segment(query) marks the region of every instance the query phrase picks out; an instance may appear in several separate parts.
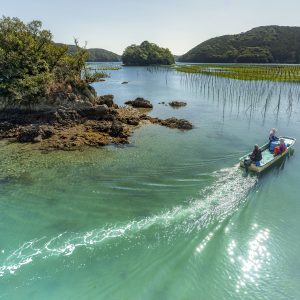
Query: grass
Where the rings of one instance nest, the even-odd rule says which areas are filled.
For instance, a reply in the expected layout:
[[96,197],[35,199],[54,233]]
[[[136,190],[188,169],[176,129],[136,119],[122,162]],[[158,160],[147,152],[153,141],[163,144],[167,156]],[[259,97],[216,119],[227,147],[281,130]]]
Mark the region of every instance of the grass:
[[188,73],[193,74],[202,74],[211,76],[215,76],[239,80],[254,80],[258,81],[263,80],[270,81],[293,82],[300,82],[300,65],[255,65],[233,64],[229,65],[209,64],[199,64],[195,65],[183,65],[175,66],[175,69],[180,72]]

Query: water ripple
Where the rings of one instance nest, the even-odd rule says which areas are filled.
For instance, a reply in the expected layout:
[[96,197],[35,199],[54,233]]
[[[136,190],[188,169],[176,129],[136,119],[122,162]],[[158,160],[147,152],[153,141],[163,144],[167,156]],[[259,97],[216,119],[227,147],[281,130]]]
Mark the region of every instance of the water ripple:
[[[246,197],[251,188],[257,183],[257,177],[244,177],[238,167],[236,167],[219,170],[210,174],[215,178],[215,182],[210,186],[201,191],[196,199],[192,199],[187,206],[178,206],[170,210],[163,213],[138,220],[133,220],[127,223],[120,225],[112,225],[83,233],[65,232],[53,237],[43,237],[39,239],[34,239],[25,243],[19,248],[11,253],[4,259],[0,265],[0,277],[10,274],[14,274],[18,269],[33,262],[38,259],[46,259],[53,256],[70,256],[78,247],[84,247],[88,248],[96,246],[113,239],[124,238],[131,238],[137,236],[154,226],[165,227],[166,238],[170,238],[180,232],[185,234],[195,230],[199,230],[214,222],[220,222],[233,213],[238,209],[239,205]],[[198,248],[200,249],[205,247],[206,242]],[[6,254],[3,249],[2,254]]]

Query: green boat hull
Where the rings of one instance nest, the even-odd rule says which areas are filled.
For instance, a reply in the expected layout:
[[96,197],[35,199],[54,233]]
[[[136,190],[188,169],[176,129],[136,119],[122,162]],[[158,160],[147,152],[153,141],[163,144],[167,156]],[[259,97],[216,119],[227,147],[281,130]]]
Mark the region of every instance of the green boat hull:
[[[251,164],[248,168],[249,171],[254,171],[252,172],[260,173],[264,171],[272,166],[282,159],[290,154],[294,145],[296,141],[296,139],[291,137],[287,137],[283,136],[284,137],[279,137],[284,139],[287,146],[287,150],[283,153],[279,155],[275,156],[269,151],[269,143],[268,143],[264,145],[260,148],[262,152],[262,157],[261,165],[259,166],[254,165],[256,164]],[[244,161],[245,159],[251,155],[251,153],[248,153],[248,154],[240,158],[240,167],[245,168]]]

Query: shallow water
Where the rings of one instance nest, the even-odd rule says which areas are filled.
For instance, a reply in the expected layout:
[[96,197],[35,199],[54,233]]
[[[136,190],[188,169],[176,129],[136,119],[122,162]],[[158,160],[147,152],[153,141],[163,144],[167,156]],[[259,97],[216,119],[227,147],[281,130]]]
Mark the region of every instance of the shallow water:
[[[299,299],[300,266],[299,215],[300,209],[298,191],[300,161],[298,157],[299,144],[295,143],[295,154],[260,177],[245,174],[237,166],[238,158],[251,150],[253,144],[265,142],[269,129],[275,126],[279,128],[279,134],[300,138],[299,86],[281,83],[267,84],[229,81],[221,78],[208,81],[206,77],[181,74],[168,69],[129,67],[111,72],[111,79],[94,85],[99,94],[113,93],[118,104],[141,95],[154,103],[152,115],[164,118],[174,116],[191,120],[196,127],[191,131],[183,132],[153,125],[142,127],[133,134],[130,146],[85,150],[81,152],[55,152],[42,155],[35,146],[0,143],[0,230],[0,299]],[[189,103],[186,107],[175,109],[157,103],[180,99]]]

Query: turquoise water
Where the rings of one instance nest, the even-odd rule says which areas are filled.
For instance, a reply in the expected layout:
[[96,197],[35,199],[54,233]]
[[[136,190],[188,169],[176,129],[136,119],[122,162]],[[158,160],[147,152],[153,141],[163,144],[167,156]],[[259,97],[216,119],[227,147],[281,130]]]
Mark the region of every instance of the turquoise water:
[[[165,118],[171,116],[181,117],[192,121],[195,127],[192,131],[184,132],[152,125],[142,127],[134,132],[129,146],[86,150],[79,152],[55,152],[42,155],[35,146],[0,143],[0,299],[300,299],[300,242],[298,236],[300,225],[300,210],[298,186],[300,177],[299,142],[295,142],[295,154],[259,177],[243,173],[237,166],[238,158],[249,152],[255,143],[264,144],[270,127],[278,127],[279,134],[292,136],[300,140],[299,86],[280,83],[249,83],[180,74],[168,69],[128,67],[118,71],[110,71],[111,79],[94,85],[99,94],[113,93],[118,104],[138,96],[148,98],[155,104],[151,115]],[[182,100],[188,103],[186,107],[175,109],[157,103],[172,100]],[[122,86],[121,81],[130,81]]]

